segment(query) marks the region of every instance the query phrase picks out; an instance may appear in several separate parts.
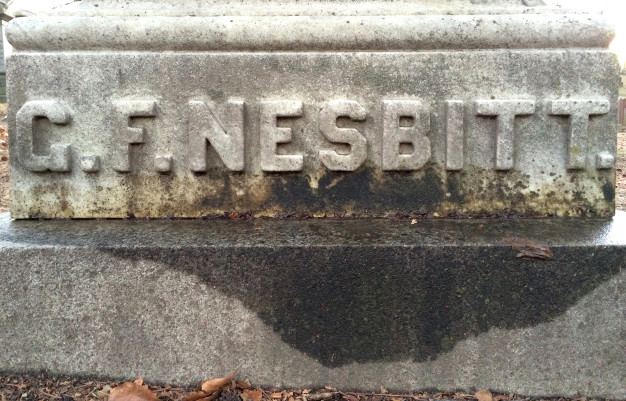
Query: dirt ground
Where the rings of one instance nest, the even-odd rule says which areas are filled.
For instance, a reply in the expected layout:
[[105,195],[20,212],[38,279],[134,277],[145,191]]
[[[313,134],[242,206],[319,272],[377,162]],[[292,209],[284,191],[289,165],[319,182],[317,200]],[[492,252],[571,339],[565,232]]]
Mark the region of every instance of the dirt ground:
[[0,125],[0,213],[7,212],[9,209],[9,182],[8,159],[8,138],[6,126],[6,122],[1,122]]
[[0,401],[32,401],[36,400],[75,401],[230,401],[419,401],[442,400],[469,401],[597,401],[584,398],[571,399],[554,397],[550,398],[526,397],[521,395],[492,393],[488,390],[480,389],[471,393],[457,392],[450,393],[436,392],[425,392],[409,394],[392,394],[381,386],[381,393],[368,393],[344,392],[329,386],[319,389],[301,389],[281,390],[274,388],[257,388],[246,381],[230,380],[215,391],[204,392],[205,386],[221,379],[214,379],[203,383],[196,388],[179,388],[166,385],[162,386],[155,386],[144,384],[142,378],[135,382],[142,384],[140,391],[131,383],[90,379],[80,379],[64,377],[53,377],[42,374],[36,375],[0,375]]
[[[9,184],[8,161],[8,142],[6,126],[6,122],[1,122],[0,125],[0,213],[9,211]],[[616,207],[621,210],[626,210],[626,132],[618,133],[617,160]]]
[[616,190],[616,208],[620,210],[626,210],[626,132],[622,132],[618,134],[617,153],[617,168],[616,172],[617,177]]

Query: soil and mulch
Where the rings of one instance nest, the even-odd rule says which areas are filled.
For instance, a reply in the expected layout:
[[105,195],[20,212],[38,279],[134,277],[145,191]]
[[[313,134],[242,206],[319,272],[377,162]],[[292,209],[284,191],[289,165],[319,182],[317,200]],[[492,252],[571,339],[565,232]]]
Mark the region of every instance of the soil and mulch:
[[0,122],[0,213],[7,212],[9,209],[9,171],[8,162],[9,158],[8,151],[8,136],[6,122]]
[[410,394],[392,394],[382,386],[379,393],[344,392],[330,386],[318,389],[301,389],[281,390],[274,388],[256,388],[248,382],[235,379],[234,372],[230,376],[208,380],[200,384],[195,388],[185,388],[166,385],[157,386],[145,384],[141,378],[131,382],[112,381],[48,376],[44,374],[34,375],[0,375],[0,401],[123,401],[419,401],[442,400],[469,401],[597,401],[584,398],[532,397],[525,397],[521,395],[495,393],[483,388],[471,393],[459,392],[422,392]]
[[617,178],[616,189],[616,208],[620,210],[626,210],[626,132],[622,132],[618,134],[617,149],[617,165],[616,174]]

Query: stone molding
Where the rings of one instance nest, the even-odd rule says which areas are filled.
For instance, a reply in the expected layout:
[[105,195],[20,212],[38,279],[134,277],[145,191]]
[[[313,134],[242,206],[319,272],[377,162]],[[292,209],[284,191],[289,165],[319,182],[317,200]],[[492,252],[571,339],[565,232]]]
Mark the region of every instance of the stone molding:
[[138,16],[156,15],[169,16],[265,15],[392,15],[420,15],[435,14],[439,15],[482,14],[527,14],[546,13],[559,14],[580,12],[576,9],[568,8],[567,4],[559,4],[553,1],[531,0],[404,0],[370,0],[366,1],[346,0],[339,1],[331,0],[313,0],[304,2],[297,0],[274,1],[270,0],[251,0],[240,2],[225,0],[144,0],[130,2],[125,0],[84,0],[47,12],[52,15],[108,16],[112,15],[127,16],[134,13]]
[[277,18],[273,16],[185,17],[32,17],[15,19],[7,26],[7,39],[18,50],[43,51],[87,51],[110,50],[133,51],[408,51],[484,49],[607,48],[614,36],[613,27],[600,16],[582,15],[534,15],[433,15],[413,16],[405,15],[383,16],[291,16]]

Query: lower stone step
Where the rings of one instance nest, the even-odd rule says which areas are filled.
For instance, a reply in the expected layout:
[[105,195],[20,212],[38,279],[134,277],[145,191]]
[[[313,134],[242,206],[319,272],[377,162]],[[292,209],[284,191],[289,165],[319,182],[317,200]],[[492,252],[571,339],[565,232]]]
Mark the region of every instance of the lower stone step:
[[331,384],[344,389],[374,390],[383,385],[389,390],[408,391],[431,388],[446,390],[484,388],[521,394],[625,398],[626,340],[626,213],[620,211],[613,220],[306,220],[12,221],[6,213],[0,219],[0,372],[47,370],[56,374],[93,375],[183,384],[195,383],[237,369],[257,385],[304,388]]

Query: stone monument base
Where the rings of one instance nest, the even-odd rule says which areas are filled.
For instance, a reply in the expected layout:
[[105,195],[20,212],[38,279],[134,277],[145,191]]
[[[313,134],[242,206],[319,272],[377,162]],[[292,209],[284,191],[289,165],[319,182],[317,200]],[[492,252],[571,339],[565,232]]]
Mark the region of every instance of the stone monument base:
[[239,375],[260,386],[311,387],[331,384],[344,389],[377,390],[382,384],[390,390],[407,391],[435,388],[445,390],[484,388],[521,394],[625,398],[626,213],[620,211],[613,220],[422,220],[412,225],[410,220],[273,221],[268,220],[164,221],[12,221],[6,213],[0,218],[0,372],[46,370],[54,374],[89,375],[188,384],[239,369]]

